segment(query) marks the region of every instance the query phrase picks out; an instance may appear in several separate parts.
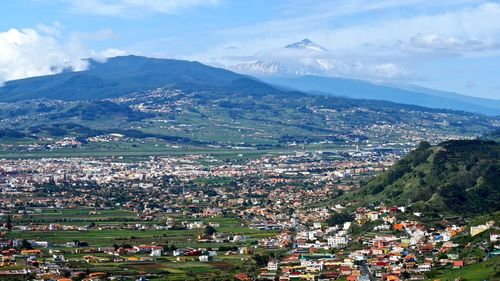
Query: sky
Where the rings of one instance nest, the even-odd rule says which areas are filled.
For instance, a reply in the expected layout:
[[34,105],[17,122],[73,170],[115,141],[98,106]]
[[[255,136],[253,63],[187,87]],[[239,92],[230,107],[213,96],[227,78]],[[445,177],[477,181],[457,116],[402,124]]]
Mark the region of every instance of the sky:
[[[328,62],[329,68],[323,74],[395,84],[410,84],[480,97],[500,99],[500,1],[464,0],[326,0],[320,1],[302,0],[61,0],[15,0],[0,3],[0,82],[28,77],[58,73],[66,69],[83,70],[88,66],[86,57],[104,61],[109,57],[131,54],[153,57],[197,60],[207,64],[235,69],[239,65],[250,64],[259,60],[271,61],[276,60],[306,64],[319,59]],[[283,46],[308,38],[328,51],[320,54],[283,52]]]

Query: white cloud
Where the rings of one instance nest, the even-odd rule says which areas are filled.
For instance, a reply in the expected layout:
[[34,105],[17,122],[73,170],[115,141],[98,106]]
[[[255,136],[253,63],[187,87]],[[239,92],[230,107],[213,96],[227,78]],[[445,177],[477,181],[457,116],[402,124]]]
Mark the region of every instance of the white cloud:
[[252,56],[227,56],[208,62],[213,65],[220,63],[233,70],[239,72],[256,75],[310,75],[339,76],[353,78],[360,78],[368,80],[379,81],[406,78],[410,73],[400,64],[386,60],[381,60],[351,56],[346,57],[327,50],[320,52],[311,51],[306,49],[289,49],[284,47],[275,49],[261,51]]
[[65,42],[61,42],[52,34],[56,34],[55,29],[42,28],[38,27],[38,30],[30,28],[24,29],[17,29],[13,28],[4,32],[0,32],[0,82],[5,81],[29,77],[59,73],[65,70],[71,70],[78,71],[86,69],[88,66],[87,58],[92,58],[104,60],[108,57],[125,54],[121,50],[111,49],[99,52],[86,48],[75,37]]
[[472,37],[470,38],[460,38],[452,36],[446,36],[429,33],[419,33],[408,40],[410,41],[401,45],[402,49],[406,51],[415,52],[437,52],[461,54],[463,53],[476,52],[500,49],[500,43],[496,42],[492,38],[480,39]]
[[71,9],[75,12],[89,14],[113,16],[128,16],[154,12],[166,14],[173,14],[192,7],[213,5],[217,4],[220,0],[117,0],[113,1],[103,0],[62,0],[65,2],[69,2],[71,5]]
[[393,63],[384,63],[377,65],[373,66],[373,72],[374,76],[377,76],[381,78],[390,79],[399,78],[406,75],[407,73],[406,71],[399,66]]
[[103,58],[110,58],[118,56],[123,56],[128,54],[128,52],[124,51],[124,50],[112,48],[109,48],[103,51],[98,54],[98,57]]
[[[322,70],[317,74],[328,74],[367,79],[405,80],[412,79],[416,80],[427,79],[413,71],[422,63],[432,61],[438,56],[446,56],[455,54],[472,57],[485,56],[497,57],[500,51],[500,3],[482,0],[452,0],[434,1],[416,0],[394,1],[390,0],[372,1],[366,0],[313,2],[297,0],[290,2],[290,12],[285,12],[286,16],[264,22],[233,27],[213,32],[214,42],[221,42],[209,49],[186,57],[210,63],[218,62],[229,66],[251,64],[258,61],[277,62],[283,68],[288,67],[299,68],[299,72],[312,71],[309,65],[321,64]],[[280,47],[308,37],[331,52],[320,56],[308,54],[290,54]],[[353,15],[360,19],[347,23],[343,18]],[[383,16],[374,15],[383,11]],[[296,5],[302,5],[299,10]]]

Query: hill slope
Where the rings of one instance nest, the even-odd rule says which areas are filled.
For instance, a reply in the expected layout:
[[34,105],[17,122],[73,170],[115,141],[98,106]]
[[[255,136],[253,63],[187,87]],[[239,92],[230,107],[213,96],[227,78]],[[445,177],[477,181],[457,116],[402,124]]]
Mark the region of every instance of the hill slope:
[[340,200],[350,200],[357,199],[365,203],[381,202],[404,205],[410,203],[416,210],[429,211],[440,213],[452,213],[468,215],[488,213],[500,210],[500,159],[500,144],[493,141],[471,140],[461,140],[459,141],[447,141],[433,147],[426,143],[421,143],[420,146],[386,172],[372,180],[366,185],[354,193],[343,196]]
[[179,140],[210,145],[245,145],[277,147],[316,143],[333,143],[344,145],[365,140],[375,145],[388,142],[401,143],[412,142],[416,139],[440,140],[449,137],[468,137],[482,134],[498,127],[498,118],[457,111],[432,109],[377,100],[367,100],[309,94],[277,88],[253,78],[194,62],[128,56],[113,58],[104,63],[92,62],[88,71],[70,72],[9,82],[0,89],[0,101],[8,101],[0,105],[0,124],[4,137],[29,136],[37,139],[68,136],[83,138],[102,133],[126,131],[128,136],[151,137],[169,140]]
[[403,88],[392,86],[374,84],[366,81],[351,79],[315,76],[305,76],[297,78],[275,77],[265,77],[264,80],[270,83],[303,91],[312,92],[319,92],[337,96],[341,96],[359,99],[370,99],[383,100],[406,104],[410,104],[432,108],[438,108],[458,110],[481,113],[491,115],[500,115],[500,101],[471,97],[450,93],[416,87],[412,87]]
[[[0,101],[14,101],[43,98],[65,100],[93,100],[114,98],[140,91],[150,90],[156,88],[174,88],[188,91],[194,90],[240,91],[249,89],[244,88],[245,81],[252,80],[247,77],[223,69],[207,66],[197,62],[165,59],[159,59],[131,56],[110,58],[106,63],[92,61],[88,70],[76,72],[67,72],[54,75],[37,77],[7,82],[0,90]],[[272,87],[260,82],[253,82],[265,85],[267,91],[273,91]]]

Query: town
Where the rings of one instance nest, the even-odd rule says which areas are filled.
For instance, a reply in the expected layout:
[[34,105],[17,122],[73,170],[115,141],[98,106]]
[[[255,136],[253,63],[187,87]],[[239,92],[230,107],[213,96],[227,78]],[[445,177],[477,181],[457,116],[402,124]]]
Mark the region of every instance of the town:
[[446,269],[459,269],[485,260],[496,264],[490,270],[497,270],[500,250],[498,217],[488,217],[471,227],[469,222],[458,217],[448,217],[433,221],[412,210],[411,205],[395,206],[380,204],[360,208],[351,203],[337,204],[332,199],[360,186],[389,168],[407,152],[396,149],[358,149],[334,152],[299,150],[292,153],[245,158],[243,152],[226,159],[205,154],[152,157],[131,161],[124,158],[56,158],[0,160],[1,216],[3,222],[1,242],[2,249],[0,275],[10,278],[45,280],[100,280],[108,279],[181,280],[426,280]]

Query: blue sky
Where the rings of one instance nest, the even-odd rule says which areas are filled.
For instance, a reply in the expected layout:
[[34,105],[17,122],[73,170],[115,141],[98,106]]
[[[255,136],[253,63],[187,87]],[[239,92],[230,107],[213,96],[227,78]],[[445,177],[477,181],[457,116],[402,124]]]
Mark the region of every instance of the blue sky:
[[298,56],[282,52],[282,46],[307,38],[327,49],[327,53],[299,55],[302,64],[322,58],[333,66],[324,74],[392,83],[412,84],[488,98],[500,98],[500,1],[460,0],[351,0],[347,1],[273,0],[114,0],[20,0],[5,1],[0,6],[0,81],[59,72],[66,68],[77,70],[86,69],[86,61],[81,58],[91,57],[103,60],[107,57],[128,54],[196,60],[209,64],[231,68],[259,60],[293,61]]

